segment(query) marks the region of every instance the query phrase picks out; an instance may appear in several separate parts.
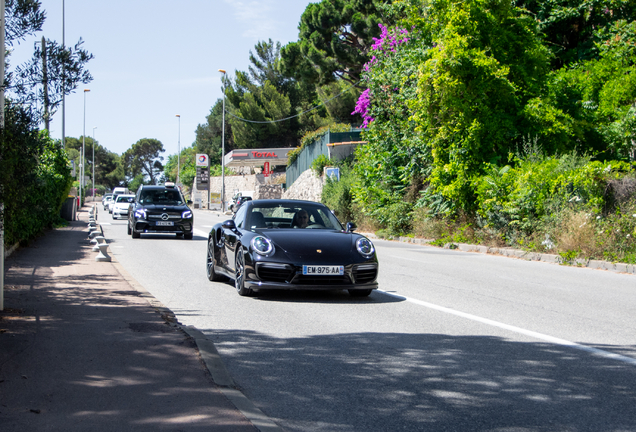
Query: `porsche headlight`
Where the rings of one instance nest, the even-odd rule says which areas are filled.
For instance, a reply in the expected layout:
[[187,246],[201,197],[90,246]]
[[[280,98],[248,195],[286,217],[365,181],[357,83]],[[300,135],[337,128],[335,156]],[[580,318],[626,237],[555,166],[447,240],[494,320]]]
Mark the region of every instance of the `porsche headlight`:
[[370,258],[374,254],[375,250],[373,243],[368,239],[363,237],[356,240],[356,247],[359,253],[366,258]]
[[251,246],[253,250],[257,253],[261,255],[267,255],[271,253],[274,249],[271,240],[266,237],[262,236],[255,236],[251,241]]

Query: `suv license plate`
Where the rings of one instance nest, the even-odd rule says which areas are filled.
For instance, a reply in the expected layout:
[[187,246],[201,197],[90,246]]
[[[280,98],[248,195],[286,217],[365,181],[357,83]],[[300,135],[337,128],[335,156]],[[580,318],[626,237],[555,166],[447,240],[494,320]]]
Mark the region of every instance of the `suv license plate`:
[[303,265],[303,275],[344,275],[344,266],[319,266]]
[[156,224],[158,226],[173,226],[174,223],[171,221],[157,221]]

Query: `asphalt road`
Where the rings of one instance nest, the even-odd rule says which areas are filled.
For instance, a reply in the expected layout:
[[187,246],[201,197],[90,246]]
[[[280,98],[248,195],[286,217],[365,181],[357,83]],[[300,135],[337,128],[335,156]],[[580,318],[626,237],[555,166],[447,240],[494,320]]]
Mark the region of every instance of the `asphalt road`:
[[247,298],[238,296],[231,283],[209,283],[205,268],[207,233],[212,225],[228,217],[203,210],[195,211],[195,239],[182,241],[170,235],[150,235],[134,240],[126,234],[126,221],[112,221],[104,210],[99,215],[112,254],[137,281],[175,313],[182,324],[196,326],[214,342],[234,380],[246,396],[286,431],[636,431],[636,276],[383,241],[375,241],[380,261],[380,289],[367,298],[352,298],[345,292],[271,292]]

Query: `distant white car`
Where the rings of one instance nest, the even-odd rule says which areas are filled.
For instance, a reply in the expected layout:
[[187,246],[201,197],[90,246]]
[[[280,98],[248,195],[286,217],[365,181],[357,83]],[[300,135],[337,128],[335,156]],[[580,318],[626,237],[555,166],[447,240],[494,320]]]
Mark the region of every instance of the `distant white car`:
[[109,202],[110,204],[113,200],[112,195],[111,193],[109,196],[104,197],[103,202],[104,211],[109,209]]
[[117,195],[116,200],[112,207],[112,218],[117,219],[121,217],[126,219],[128,216],[128,212],[129,206],[134,200],[134,195],[123,195]]

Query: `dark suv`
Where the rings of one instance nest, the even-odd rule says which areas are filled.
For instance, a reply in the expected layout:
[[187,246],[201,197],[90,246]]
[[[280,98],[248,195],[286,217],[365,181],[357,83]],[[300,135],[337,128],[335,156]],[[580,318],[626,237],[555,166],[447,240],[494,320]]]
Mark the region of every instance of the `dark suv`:
[[129,206],[128,233],[134,238],[139,238],[142,233],[175,233],[178,237],[193,238],[193,214],[188,205],[192,201],[186,201],[177,187],[171,182],[164,185],[142,185],[136,193],[134,202]]

